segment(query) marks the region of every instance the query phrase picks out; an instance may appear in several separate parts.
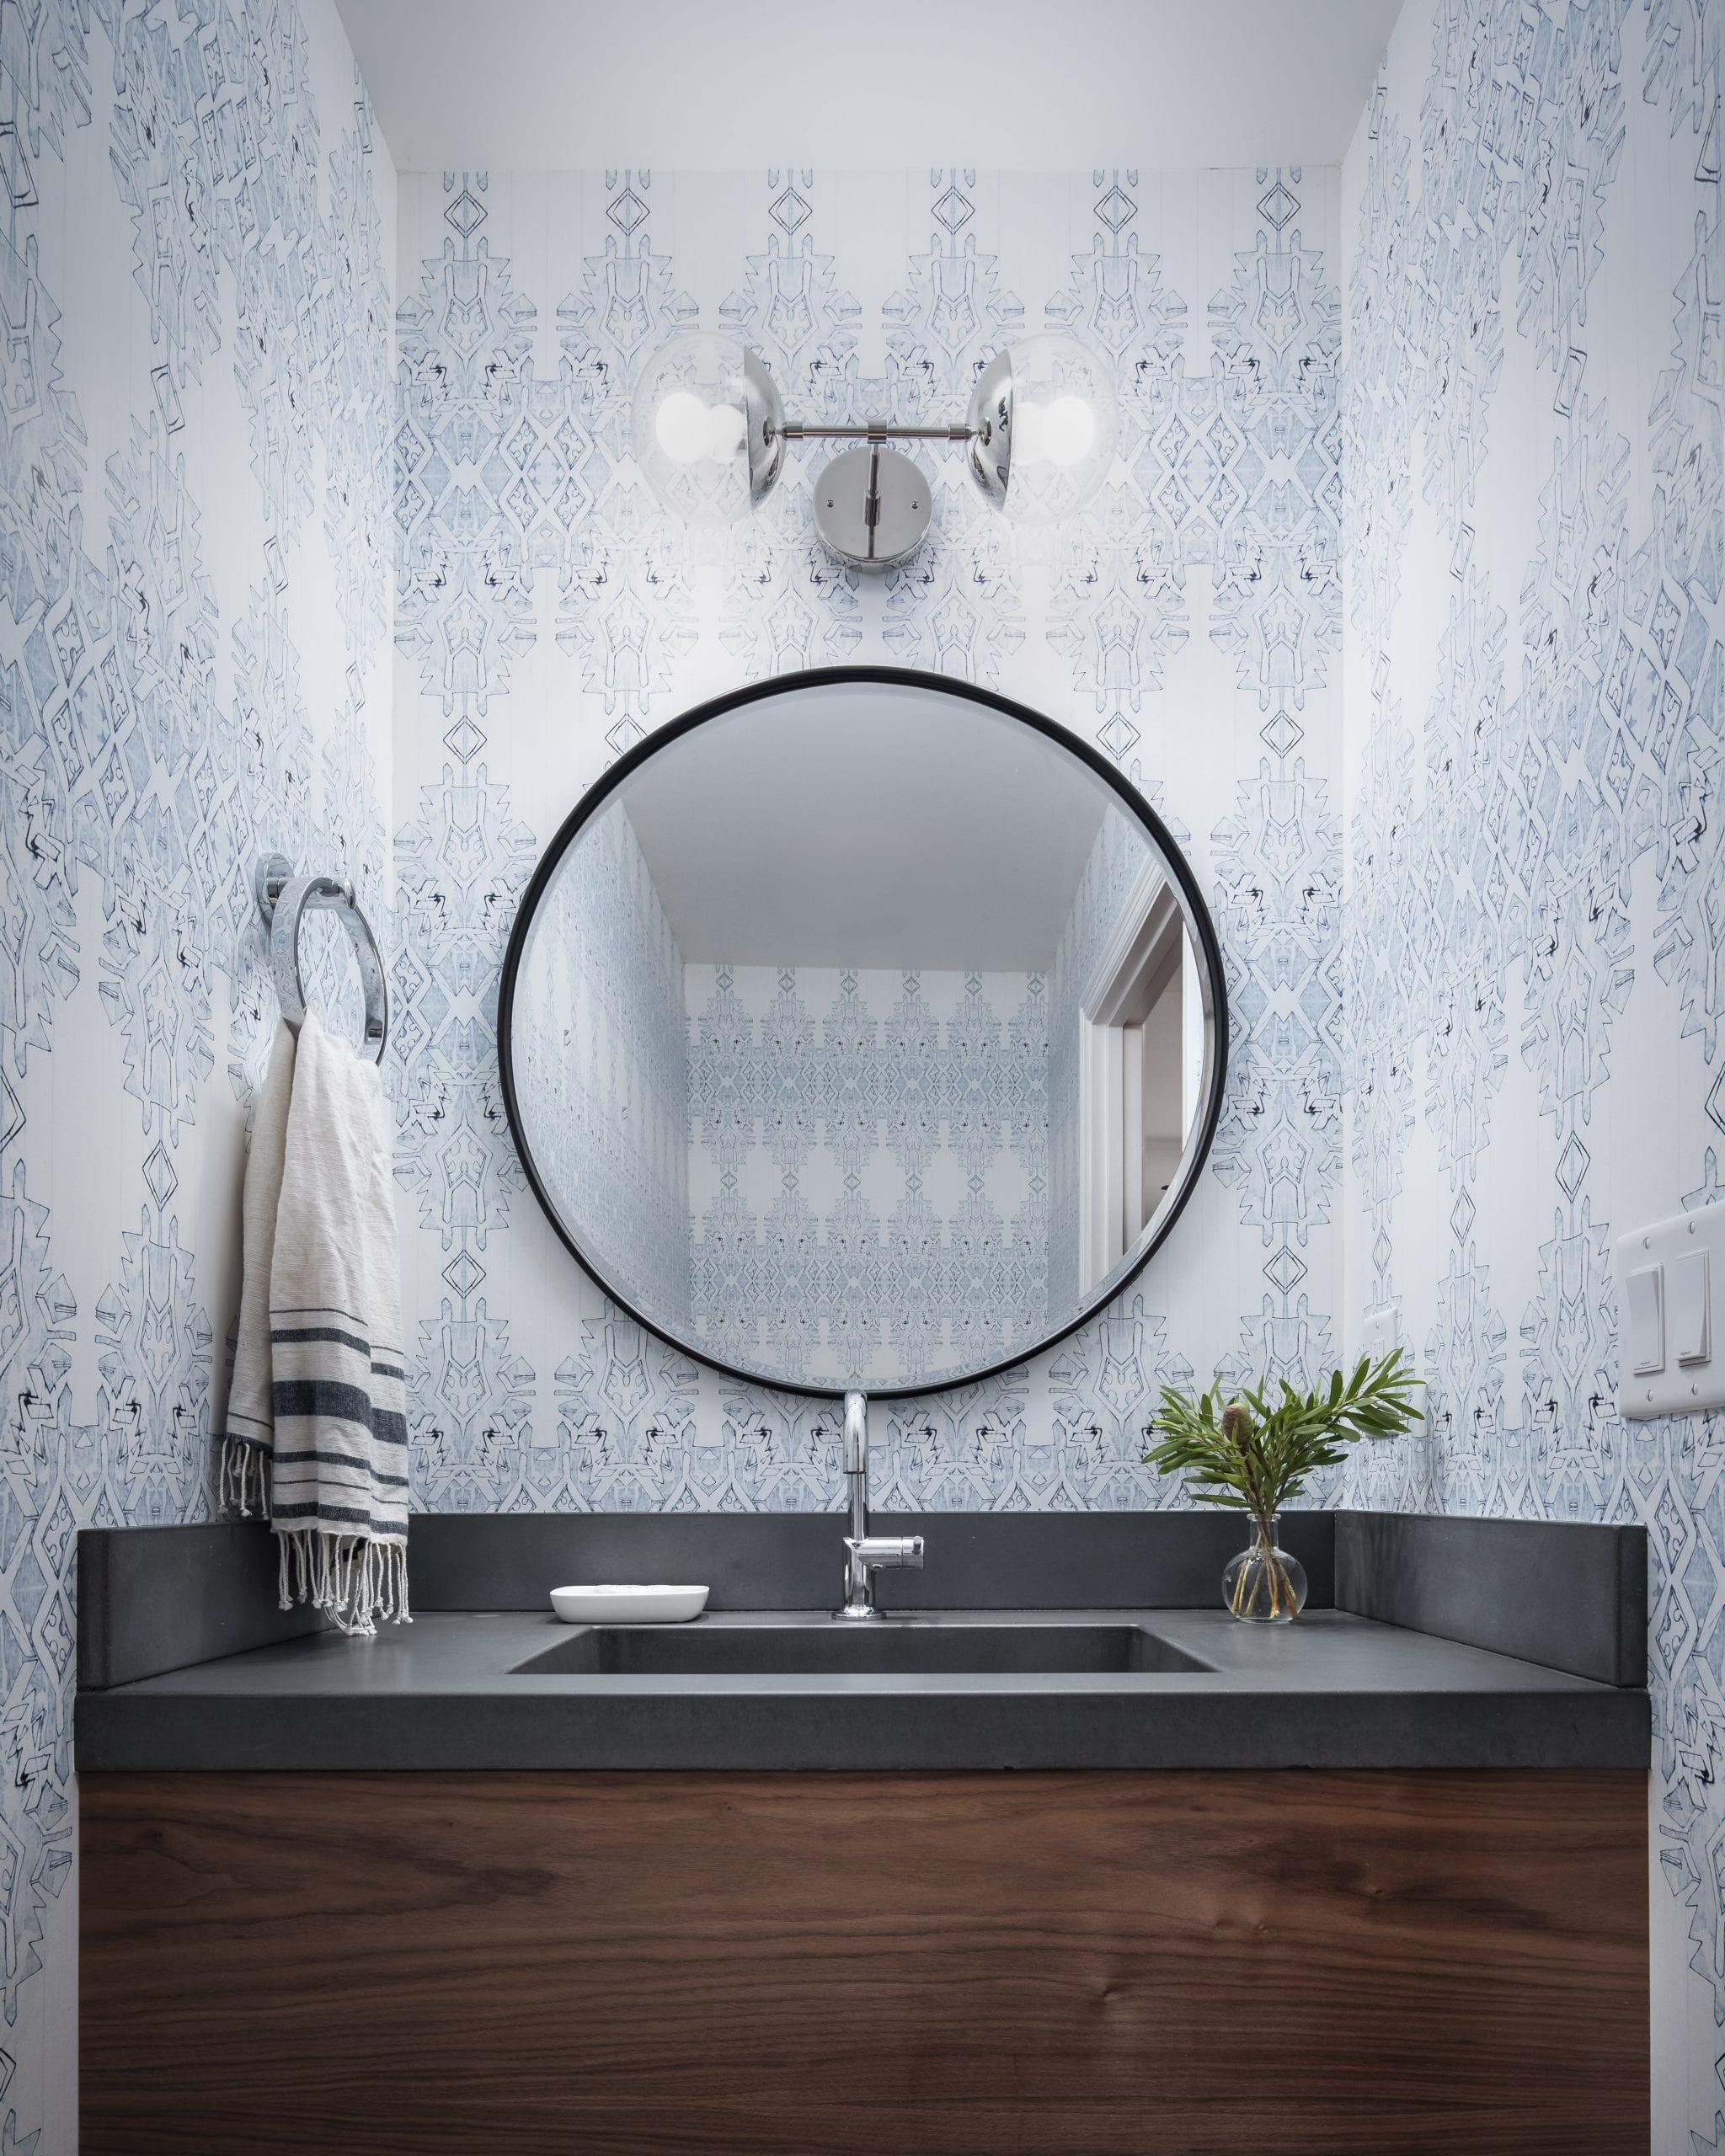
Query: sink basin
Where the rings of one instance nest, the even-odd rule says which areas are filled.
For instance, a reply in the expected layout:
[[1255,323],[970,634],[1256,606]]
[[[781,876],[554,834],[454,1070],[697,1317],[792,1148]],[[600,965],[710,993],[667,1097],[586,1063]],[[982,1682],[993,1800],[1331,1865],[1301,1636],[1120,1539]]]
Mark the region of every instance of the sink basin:
[[841,1622],[726,1625],[697,1624],[684,1628],[592,1626],[573,1632],[510,1670],[516,1675],[745,1675],[1170,1673],[1205,1672],[1210,1667],[1132,1623],[910,1624],[888,1620],[861,1626]]

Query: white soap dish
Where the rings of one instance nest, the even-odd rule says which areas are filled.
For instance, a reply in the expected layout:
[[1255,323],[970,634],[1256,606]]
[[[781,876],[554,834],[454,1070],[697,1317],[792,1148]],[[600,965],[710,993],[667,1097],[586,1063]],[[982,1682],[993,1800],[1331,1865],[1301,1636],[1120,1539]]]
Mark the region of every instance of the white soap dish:
[[557,1616],[566,1623],[649,1624],[685,1622],[697,1616],[704,1608],[710,1591],[707,1585],[628,1584],[587,1584],[567,1586],[551,1590],[551,1603]]

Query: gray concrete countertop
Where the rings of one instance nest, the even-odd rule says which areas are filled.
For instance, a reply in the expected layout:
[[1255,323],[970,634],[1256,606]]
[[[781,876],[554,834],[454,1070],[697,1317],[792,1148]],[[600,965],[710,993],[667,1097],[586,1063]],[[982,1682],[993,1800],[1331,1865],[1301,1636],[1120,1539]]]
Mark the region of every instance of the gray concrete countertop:
[[[1220,1609],[1113,1609],[910,1613],[882,1620],[882,1629],[998,1625],[1135,1625],[1204,1668],[1173,1673],[517,1675],[515,1666],[574,1635],[548,1614],[435,1611],[366,1641],[317,1633],[77,1695],[75,1763],[81,1772],[165,1770],[1107,1769],[1647,1769],[1651,1713],[1645,1689],[1610,1684],[1337,1609],[1310,1609],[1289,1628],[1242,1626]],[[715,1610],[696,1621],[703,1628],[832,1625],[827,1612]]]

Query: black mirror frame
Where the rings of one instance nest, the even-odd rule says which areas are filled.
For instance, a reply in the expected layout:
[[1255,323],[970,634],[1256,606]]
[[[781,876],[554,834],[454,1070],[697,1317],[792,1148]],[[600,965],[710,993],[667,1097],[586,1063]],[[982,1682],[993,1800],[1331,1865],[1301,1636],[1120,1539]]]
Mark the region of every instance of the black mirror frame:
[[1211,1150],[1226,1094],[1230,1028],[1226,970],[1214,921],[1185,856],[1153,808],[1105,756],[1056,721],[980,686],[919,670],[851,664],[777,675],[710,700],[665,723],[633,745],[579,799],[545,850],[522,895],[506,947],[497,1007],[497,1042],[504,1103],[513,1143],[532,1193],[563,1246],[611,1303],[650,1333],[724,1376],[772,1392],[821,1399],[836,1397],[833,1388],[782,1380],[729,1364],[665,1330],[623,1296],[577,1242],[547,1194],[523,1133],[511,1049],[513,1002],[527,933],[545,889],[580,830],[633,772],[682,735],[756,702],[805,689],[859,683],[933,690],[980,704],[1027,726],[1058,744],[1105,782],[1156,845],[1178,884],[1214,990],[1212,1077],[1199,1121],[1200,1136],[1178,1190],[1135,1263],[1073,1319],[1020,1353],[934,1383],[869,1389],[871,1399],[923,1397],[980,1382],[1028,1364],[1090,1323],[1136,1279],[1182,1216]]

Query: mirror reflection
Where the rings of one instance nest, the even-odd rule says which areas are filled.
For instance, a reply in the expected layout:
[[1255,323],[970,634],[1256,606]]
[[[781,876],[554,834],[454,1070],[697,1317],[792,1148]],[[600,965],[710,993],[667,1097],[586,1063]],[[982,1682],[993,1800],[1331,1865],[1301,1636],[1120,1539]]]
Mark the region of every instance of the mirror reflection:
[[599,1282],[654,1327],[713,1363],[777,1385],[890,1393],[949,1384],[1030,1354],[1113,1293],[1167,1228],[1201,1161],[1220,1079],[1212,937],[1172,851],[1102,772],[1039,726],[930,680],[791,681],[675,735],[626,771],[554,848],[512,945],[505,1044],[516,1135],[547,1211]]

